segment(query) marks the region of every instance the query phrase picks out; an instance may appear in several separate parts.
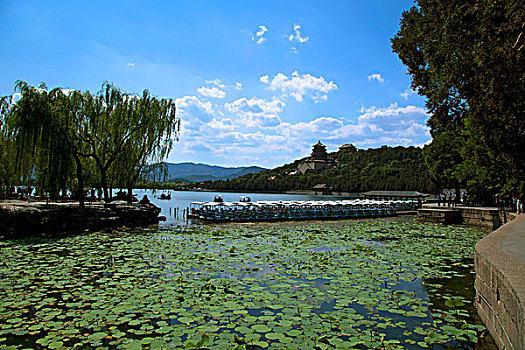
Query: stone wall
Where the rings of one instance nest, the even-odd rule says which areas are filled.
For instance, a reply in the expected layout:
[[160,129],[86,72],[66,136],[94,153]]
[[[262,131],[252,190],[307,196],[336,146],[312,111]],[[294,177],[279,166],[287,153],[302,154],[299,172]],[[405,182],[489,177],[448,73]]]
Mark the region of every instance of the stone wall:
[[519,215],[516,219],[499,228],[476,244],[475,257],[476,278],[475,282],[476,296],[476,306],[480,317],[501,349],[512,350],[525,350],[525,215]]
[[445,224],[453,224],[464,223],[471,226],[476,226],[492,230],[496,229],[510,220],[506,212],[498,210],[497,208],[483,207],[464,207],[466,206],[448,207],[438,206],[435,204],[424,204],[422,209],[418,209],[418,220],[428,222],[435,222]]
[[501,211],[495,208],[487,208],[465,207],[457,207],[461,212],[464,221],[467,225],[482,226],[491,229],[495,229],[499,227],[503,224],[508,221],[508,219],[504,211]]
[[15,203],[8,204],[4,203],[0,206],[0,236],[7,237],[21,237],[39,235],[45,233],[68,233],[81,232],[85,230],[93,230],[126,226],[140,226],[158,223],[161,209],[151,204],[127,204],[123,202],[88,204],[84,210],[80,209],[77,203]]
[[418,220],[426,222],[431,222],[445,224],[445,225],[452,224],[458,224],[464,222],[460,211],[455,210],[438,209],[434,208],[430,209],[424,208],[417,211],[417,216]]

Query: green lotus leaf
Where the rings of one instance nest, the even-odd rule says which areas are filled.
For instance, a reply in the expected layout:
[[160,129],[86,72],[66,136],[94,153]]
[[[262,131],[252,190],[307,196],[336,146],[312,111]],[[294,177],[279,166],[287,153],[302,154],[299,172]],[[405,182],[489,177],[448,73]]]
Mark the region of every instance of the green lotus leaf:
[[297,329],[293,329],[288,331],[287,330],[286,334],[292,337],[296,337],[302,334],[303,334],[303,332]]
[[265,325],[258,324],[251,327],[255,332],[260,333],[267,333],[271,331],[271,330],[272,329]]
[[141,343],[137,341],[132,341],[134,342],[130,342],[123,345],[123,349],[130,350],[138,350],[142,349],[142,347]]
[[183,316],[176,319],[181,323],[188,324],[194,321],[194,318],[187,316]]

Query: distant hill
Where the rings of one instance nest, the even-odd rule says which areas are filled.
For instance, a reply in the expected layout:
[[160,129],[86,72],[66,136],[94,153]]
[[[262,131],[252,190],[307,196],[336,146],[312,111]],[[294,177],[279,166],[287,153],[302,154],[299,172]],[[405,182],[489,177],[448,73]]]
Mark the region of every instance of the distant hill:
[[263,171],[268,169],[256,166],[242,167],[226,167],[188,162],[182,163],[165,163],[167,166],[167,179],[171,182],[187,182],[192,183],[205,181],[224,180],[234,179],[238,177]]

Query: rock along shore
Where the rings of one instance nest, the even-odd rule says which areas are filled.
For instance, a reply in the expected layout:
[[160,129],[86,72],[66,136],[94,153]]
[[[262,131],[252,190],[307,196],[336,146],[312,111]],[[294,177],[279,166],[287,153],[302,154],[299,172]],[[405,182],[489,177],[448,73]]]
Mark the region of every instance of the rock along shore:
[[159,223],[161,209],[152,204],[128,204],[123,201],[116,201],[109,203],[100,202],[86,203],[86,207],[82,211],[77,202],[57,202],[10,200],[0,201],[0,235],[4,238],[19,238],[44,234],[61,234],[76,233],[88,230],[95,230],[125,226],[142,226]]

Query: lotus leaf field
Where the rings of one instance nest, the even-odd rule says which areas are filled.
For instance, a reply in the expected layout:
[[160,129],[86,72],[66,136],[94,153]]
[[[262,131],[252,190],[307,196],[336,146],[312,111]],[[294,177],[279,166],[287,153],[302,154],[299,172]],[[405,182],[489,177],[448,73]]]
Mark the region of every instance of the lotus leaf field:
[[474,348],[484,327],[476,323],[472,293],[474,245],[485,234],[462,226],[443,226],[391,220],[347,221],[336,224],[275,224],[227,226],[193,226],[169,229],[156,228],[93,233],[58,239],[23,241],[0,241],[0,349],[280,349],[437,349]]

